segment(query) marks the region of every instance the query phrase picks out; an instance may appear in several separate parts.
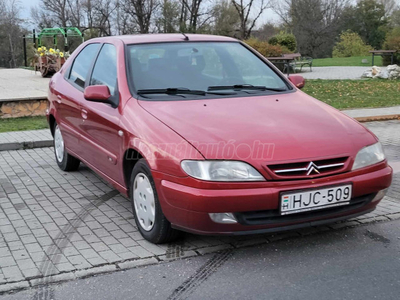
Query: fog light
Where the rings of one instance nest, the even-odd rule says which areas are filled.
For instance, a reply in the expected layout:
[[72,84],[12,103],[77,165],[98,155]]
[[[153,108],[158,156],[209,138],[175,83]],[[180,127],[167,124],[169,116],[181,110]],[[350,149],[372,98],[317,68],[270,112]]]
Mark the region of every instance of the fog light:
[[209,213],[210,218],[215,222],[217,223],[226,224],[232,224],[237,223],[237,222],[233,214],[231,213]]
[[385,189],[381,190],[380,190],[373,199],[372,202],[378,201],[382,199],[386,194],[388,190],[388,188]]

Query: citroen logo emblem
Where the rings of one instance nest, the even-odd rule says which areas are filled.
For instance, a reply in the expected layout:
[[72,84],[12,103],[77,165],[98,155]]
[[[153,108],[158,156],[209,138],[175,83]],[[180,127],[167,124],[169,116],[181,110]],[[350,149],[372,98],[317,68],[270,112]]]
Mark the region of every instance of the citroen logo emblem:
[[309,175],[313,173],[314,171],[316,174],[320,174],[320,173],[318,169],[318,166],[316,165],[312,162],[310,162],[306,169],[307,169],[307,175]]

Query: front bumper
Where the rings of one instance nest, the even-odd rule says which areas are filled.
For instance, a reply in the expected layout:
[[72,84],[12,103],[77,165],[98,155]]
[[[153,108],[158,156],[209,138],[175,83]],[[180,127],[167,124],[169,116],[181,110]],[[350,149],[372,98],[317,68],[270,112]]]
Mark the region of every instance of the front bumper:
[[[182,180],[183,184],[164,179],[162,175],[155,178],[159,198],[165,215],[175,228],[199,234],[247,234],[279,231],[328,223],[360,215],[374,210],[380,199],[373,201],[376,193],[389,187],[392,179],[392,168],[385,162],[365,169],[322,178],[306,180],[265,182],[256,184],[252,187],[248,184],[218,184],[215,189],[209,184],[205,184],[205,188],[201,188],[201,182],[196,181],[192,186],[188,186],[187,181]],[[279,205],[280,193],[300,189],[311,189],[348,183],[352,183],[352,200],[358,199],[357,205],[342,206],[337,209],[327,209],[317,210],[312,213],[302,213],[285,216],[276,215]],[[209,213],[221,213],[231,211],[239,222],[235,224],[219,224],[211,220]],[[267,219],[253,218],[244,218],[253,215],[267,216]]]

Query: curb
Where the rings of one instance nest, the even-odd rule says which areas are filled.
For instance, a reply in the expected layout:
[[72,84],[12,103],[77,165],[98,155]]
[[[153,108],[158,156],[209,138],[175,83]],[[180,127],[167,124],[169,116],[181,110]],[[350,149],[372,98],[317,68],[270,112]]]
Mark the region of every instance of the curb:
[[48,100],[47,96],[35,96],[33,97],[12,98],[8,98],[0,99],[0,103],[7,102],[15,102],[32,101],[41,101]]
[[30,277],[24,280],[0,284],[0,295],[11,292],[15,292],[26,289],[51,284],[61,283],[78,279],[126,270],[135,268],[148,266],[173,261],[190,257],[197,257],[220,252],[226,250],[232,250],[262,245],[278,241],[304,237],[313,234],[323,233],[329,230],[335,231],[349,228],[358,227],[380,222],[388,222],[400,219],[400,212],[391,214],[367,218],[359,220],[350,219],[343,222],[307,228],[297,231],[290,231],[269,235],[266,237],[259,237],[249,240],[237,241],[237,243],[232,243],[221,245],[204,247],[194,251],[188,249],[184,255],[168,257],[168,255],[158,255],[151,257],[115,262],[97,266],[87,269],[82,269],[73,271],[63,272],[55,275]]
[[359,117],[354,117],[354,119],[360,122],[366,122],[381,121],[396,120],[400,120],[400,115],[398,114],[394,114],[396,115],[381,115],[377,116]]
[[40,141],[32,141],[16,142],[4,143],[0,144],[0,151],[20,150],[37,148],[52,147],[53,145],[53,140],[42,140]]

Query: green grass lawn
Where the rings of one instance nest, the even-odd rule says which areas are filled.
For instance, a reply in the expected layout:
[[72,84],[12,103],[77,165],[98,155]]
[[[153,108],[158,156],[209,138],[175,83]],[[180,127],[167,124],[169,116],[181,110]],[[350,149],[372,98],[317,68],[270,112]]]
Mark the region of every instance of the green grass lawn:
[[375,107],[380,107],[400,105],[400,81],[396,80],[391,81],[389,80],[370,79],[368,80],[307,80],[303,91],[315,98],[324,102],[338,109],[360,108]]
[[[371,66],[372,62],[372,55],[368,56],[356,57],[334,58],[314,59],[313,62],[313,66],[317,67],[326,66]],[[375,56],[374,61],[374,65],[378,66],[382,66],[382,57],[380,56]],[[362,60],[363,59],[367,59],[368,63],[363,65]]]
[[16,131],[27,130],[32,130],[48,128],[46,117],[38,116],[40,117],[28,117],[14,118],[0,119],[0,132]]

